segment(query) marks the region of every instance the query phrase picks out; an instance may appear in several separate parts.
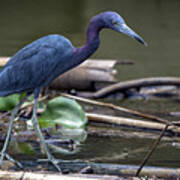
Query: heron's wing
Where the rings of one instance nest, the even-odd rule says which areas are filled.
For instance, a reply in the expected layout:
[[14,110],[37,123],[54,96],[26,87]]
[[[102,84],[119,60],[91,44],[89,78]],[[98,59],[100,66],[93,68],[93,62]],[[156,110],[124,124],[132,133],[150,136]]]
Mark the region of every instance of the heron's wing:
[[19,51],[8,61],[4,67],[5,67],[18,64],[22,62],[23,61],[27,60],[38,53],[41,47],[37,45],[33,46],[27,46]]
[[45,51],[44,51],[42,56],[42,52],[38,52],[37,54],[32,56],[18,64],[13,62],[13,64],[6,66],[0,74],[0,96],[2,94],[1,93],[10,94],[29,90],[34,89],[41,86],[48,78],[51,74],[54,68],[55,68],[55,64],[52,60],[48,61],[50,59],[54,58],[56,53],[57,52],[53,49],[49,49]]
[[21,50],[19,54],[17,53],[11,60],[4,68],[0,74],[0,96],[8,95],[13,93],[25,91],[32,90],[38,87],[42,87],[46,84],[52,80],[61,73],[61,68],[63,71],[65,62],[67,59],[68,61],[69,55],[72,51],[72,47],[67,45],[62,42],[58,45],[52,48],[52,44],[41,45],[37,46],[32,45],[27,47],[26,48]]
[[54,34],[51,35],[45,36],[37,40],[26,46],[19,51],[9,60],[5,66],[6,67],[10,65],[13,65],[18,64],[23,62],[21,61],[25,61],[30,59],[34,56],[35,56],[40,53],[40,52],[50,48],[54,49],[52,48],[58,49],[59,53],[63,54],[63,53],[67,52],[65,50],[72,46],[71,42],[63,36]]

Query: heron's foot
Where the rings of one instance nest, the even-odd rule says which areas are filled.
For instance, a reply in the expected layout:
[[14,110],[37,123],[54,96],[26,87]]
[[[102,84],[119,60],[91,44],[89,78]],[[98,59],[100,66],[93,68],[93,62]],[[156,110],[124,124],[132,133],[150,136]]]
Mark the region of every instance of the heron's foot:
[[59,161],[56,159],[51,155],[48,159],[38,159],[38,162],[51,162],[54,167],[60,172],[62,172],[61,168],[58,166]]
[[0,158],[0,166],[2,166],[4,158],[6,153],[3,151],[0,153],[1,157]]
[[49,158],[48,156],[48,159],[59,172],[62,172],[61,169],[58,164],[58,160],[56,159],[52,156]]
[[11,162],[17,166],[18,168],[23,169],[23,165],[18,161],[11,157],[9,154],[5,153],[1,153],[0,166],[4,165],[3,164],[4,157]]

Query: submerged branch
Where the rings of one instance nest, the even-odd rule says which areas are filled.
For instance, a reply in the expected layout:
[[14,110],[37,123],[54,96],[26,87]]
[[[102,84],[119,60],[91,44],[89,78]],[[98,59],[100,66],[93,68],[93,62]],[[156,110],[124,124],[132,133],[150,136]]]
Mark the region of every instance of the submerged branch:
[[94,98],[96,99],[105,97],[116,92],[121,92],[134,88],[138,88],[150,86],[165,85],[173,85],[180,86],[180,78],[174,77],[153,77],[151,78],[144,78],[135,80],[131,80],[117,83],[112,85],[110,85],[97,91],[94,93],[83,93],[83,96],[87,97]]

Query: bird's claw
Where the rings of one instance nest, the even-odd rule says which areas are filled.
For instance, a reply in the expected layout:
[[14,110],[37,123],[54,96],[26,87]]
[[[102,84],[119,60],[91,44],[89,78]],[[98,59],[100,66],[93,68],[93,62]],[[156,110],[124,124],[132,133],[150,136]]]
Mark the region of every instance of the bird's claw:
[[60,167],[58,165],[58,160],[53,157],[52,157],[48,158],[48,159],[59,172],[62,172]]
[[59,172],[62,172],[61,168],[60,168],[56,162],[55,160],[55,162],[51,160],[51,162],[54,166]]
[[47,159],[40,159],[37,161],[42,162],[51,162],[54,167],[60,172],[62,172],[61,168],[58,166],[59,161],[53,157],[51,157]]
[[3,164],[4,157],[11,162],[17,166],[18,168],[23,169],[23,165],[18,161],[11,157],[9,154],[5,153],[1,154],[3,153],[1,152],[0,166],[0,168]]

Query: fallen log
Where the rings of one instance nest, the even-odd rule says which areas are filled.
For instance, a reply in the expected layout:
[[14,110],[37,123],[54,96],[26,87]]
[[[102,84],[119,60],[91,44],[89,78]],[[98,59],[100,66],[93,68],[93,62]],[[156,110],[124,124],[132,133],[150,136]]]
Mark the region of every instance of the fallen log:
[[177,86],[169,85],[171,86],[165,85],[167,86],[158,86],[144,87],[140,89],[139,94],[151,96],[156,96],[161,95],[162,97],[162,95],[166,96],[164,95],[178,96],[178,92],[176,91],[178,91]]
[[87,60],[79,66],[65,73],[57,78],[51,83],[49,87],[52,89],[63,90],[71,89],[82,90],[89,90],[96,89],[96,84],[94,83],[103,83],[107,84],[116,82],[114,75],[117,72],[112,68],[115,66],[116,62],[115,60],[105,60],[107,61],[99,60]]
[[[62,162],[61,168],[63,167],[62,166],[73,170],[74,166],[76,170],[78,169],[82,169],[82,167],[87,167],[87,165],[90,165],[93,170],[95,174],[75,174],[65,175],[57,173],[39,172],[34,172],[14,171],[4,171],[0,170],[0,179],[9,180],[9,179],[14,180],[20,179],[27,180],[37,180],[44,179],[51,180],[49,179],[57,180],[55,179],[74,180],[110,180],[108,179],[115,180],[119,180],[122,178],[121,177],[134,176],[138,166],[128,165],[103,164],[93,163],[75,163],[69,164],[71,163],[66,163],[66,165]],[[143,176],[165,178],[170,179],[176,179],[180,177],[180,169],[178,168],[172,168],[154,167],[148,166],[143,168],[140,175]],[[112,174],[110,175],[99,175],[101,174]],[[120,177],[115,176],[117,175],[120,176]]]
[[[58,162],[58,164],[62,170],[68,170],[72,173],[76,173],[80,171],[88,166],[92,169],[93,174],[99,174],[114,175],[122,177],[132,176],[131,177],[135,175],[137,170],[138,170],[139,166],[135,165],[125,165],[115,164],[107,163],[109,164],[103,163],[93,163],[87,162],[73,161],[69,161],[57,160]],[[140,174],[140,176],[146,176],[150,177],[154,176],[164,178],[175,178],[180,177],[180,168],[167,168],[161,167],[145,166],[142,170]],[[32,163],[32,162],[23,161],[22,164],[25,166],[32,164],[34,170],[35,166],[39,165],[40,162],[37,164],[33,166]],[[46,163],[42,162],[44,166],[48,166],[48,170],[52,170],[53,167],[47,165]]]
[[27,172],[21,171],[17,172],[9,171],[4,171],[0,170],[0,179],[7,180],[11,179],[12,180],[22,179],[25,180],[44,180],[42,179],[51,180],[60,180],[58,179],[67,180],[110,180],[108,179],[115,180],[120,180],[120,178],[116,176],[98,175],[92,175],[78,174],[64,175],[59,173],[55,173],[41,172]]
[[[93,59],[95,60],[88,60],[83,63],[79,66],[65,73],[54,80],[49,86],[49,88],[53,89],[62,90],[69,90],[73,89],[80,90],[85,90],[96,89],[95,83],[103,83],[107,84],[116,82],[116,80],[114,76],[115,73],[116,75],[116,71],[114,68],[117,62],[116,60],[99,60]],[[8,61],[11,58],[7,57],[0,57],[0,66],[4,66]]]
[[9,61],[10,57],[0,57],[0,67],[2,67]]
[[[84,67],[82,66],[89,67],[97,69],[102,69],[104,70],[106,66],[107,71],[110,71],[108,70],[115,66],[115,64],[129,65],[133,65],[135,63],[131,60],[126,59],[124,60],[116,60],[112,59],[114,60],[108,59],[104,60],[104,59],[91,59],[87,60],[81,64],[80,63],[79,67]],[[11,57],[0,57],[0,67],[2,67],[9,61]],[[97,63],[92,63],[92,61],[94,61]],[[104,66],[102,66],[102,64],[103,62]]]

